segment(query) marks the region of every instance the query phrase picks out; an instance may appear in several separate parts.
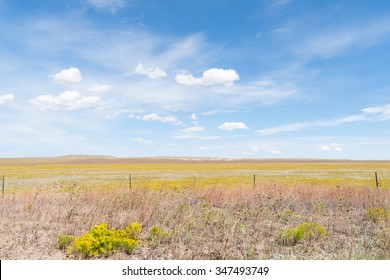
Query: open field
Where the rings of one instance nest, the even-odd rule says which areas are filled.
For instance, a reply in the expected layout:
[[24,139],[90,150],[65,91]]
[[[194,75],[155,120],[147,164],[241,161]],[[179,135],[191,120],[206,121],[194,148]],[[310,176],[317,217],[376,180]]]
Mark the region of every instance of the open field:
[[[59,235],[82,236],[93,226],[106,223],[109,228],[123,229],[131,223],[139,222],[142,230],[137,238],[138,245],[130,255],[120,249],[114,254],[96,255],[91,258],[128,259],[390,259],[390,161],[325,161],[303,160],[241,160],[145,158],[132,159],[70,156],[66,157],[38,159],[0,159],[0,174],[5,174],[5,195],[1,200],[0,259],[62,259],[85,258],[85,255],[72,253],[66,248],[59,248]],[[156,225],[162,234],[151,234],[150,229]],[[380,187],[376,190],[374,172],[378,173]],[[130,189],[129,173],[132,179]]]

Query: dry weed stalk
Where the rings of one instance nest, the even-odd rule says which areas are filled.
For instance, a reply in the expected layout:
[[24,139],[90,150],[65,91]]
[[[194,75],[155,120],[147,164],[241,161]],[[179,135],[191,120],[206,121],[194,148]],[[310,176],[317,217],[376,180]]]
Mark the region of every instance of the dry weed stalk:
[[[26,189],[5,195],[1,202],[0,259],[67,259],[66,253],[58,249],[57,239],[59,234],[79,235],[85,233],[91,226],[106,222],[109,227],[122,228],[132,222],[138,221],[145,229],[157,224],[169,233],[169,238],[157,244],[147,242],[141,243],[131,256],[119,253],[109,256],[115,259],[129,258],[144,259],[360,259],[390,259],[390,235],[389,224],[377,224],[369,220],[365,214],[368,208],[376,207],[390,209],[390,189],[357,188],[344,186],[340,189],[336,187],[296,186],[290,187],[263,184],[254,187],[250,185],[241,185],[226,187],[215,185],[209,187],[161,188],[134,187],[130,190],[119,186],[108,189],[88,187]],[[317,240],[300,241],[293,245],[282,244],[278,241],[281,228],[294,227],[304,222],[312,222],[323,226],[326,230],[326,235]],[[141,239],[147,239],[147,232],[141,232]]]

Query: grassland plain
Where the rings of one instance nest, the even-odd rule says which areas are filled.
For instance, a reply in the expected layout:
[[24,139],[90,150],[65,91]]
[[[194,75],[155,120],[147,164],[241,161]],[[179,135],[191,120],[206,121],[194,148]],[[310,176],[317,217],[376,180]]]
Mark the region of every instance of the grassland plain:
[[[129,224],[138,222],[142,228],[137,240],[137,247],[129,254],[119,249],[116,253],[96,255],[88,258],[129,259],[390,259],[390,162],[382,161],[253,160],[236,160],[151,158],[126,159],[107,157],[91,157],[70,156],[57,158],[17,159],[0,159],[0,173],[5,175],[6,192],[1,200],[0,259],[71,259],[86,258],[81,254],[72,254],[59,243],[59,236],[69,236],[79,237],[87,233],[91,227],[106,223],[108,229],[125,229]],[[380,187],[376,190],[374,172],[379,174]],[[132,179],[130,189],[129,173]]]

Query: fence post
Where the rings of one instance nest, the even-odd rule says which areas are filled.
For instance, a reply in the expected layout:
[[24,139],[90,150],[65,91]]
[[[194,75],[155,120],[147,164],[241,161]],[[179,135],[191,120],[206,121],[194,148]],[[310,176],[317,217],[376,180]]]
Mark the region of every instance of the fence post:
[[254,173],[253,178],[253,186],[256,186],[256,177]]
[[4,179],[4,174],[2,177],[2,198],[4,196],[4,192],[5,190],[4,191],[5,186]]
[[132,186],[132,178],[130,173],[129,175],[129,187],[131,190]]
[[379,187],[379,182],[378,181],[377,172],[375,172],[375,176],[376,186],[377,190]]

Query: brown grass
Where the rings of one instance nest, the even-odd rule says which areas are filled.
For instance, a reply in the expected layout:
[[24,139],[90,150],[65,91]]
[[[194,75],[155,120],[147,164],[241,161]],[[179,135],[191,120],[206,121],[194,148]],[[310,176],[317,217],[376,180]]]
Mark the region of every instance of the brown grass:
[[[80,187],[76,185],[38,188],[22,188],[6,194],[0,201],[0,259],[64,259],[69,258],[64,251],[58,249],[58,234],[80,235],[86,233],[91,226],[105,222],[111,227],[122,228],[135,221],[140,222],[143,228],[140,245],[130,256],[120,252],[109,257],[115,259],[309,259],[390,259],[390,226],[388,222],[378,223],[368,219],[367,210],[374,207],[390,210],[390,190],[367,187],[341,186],[310,186],[304,185],[280,186],[263,182],[255,187],[242,184],[226,187],[221,184],[174,188],[136,186],[130,190],[126,187],[114,186],[105,188],[88,186]],[[282,229],[294,227],[306,221],[318,223],[326,229],[326,235],[316,240],[304,240],[293,246],[283,245],[280,241],[280,233]],[[170,234],[167,239],[154,242],[147,241],[148,229],[155,224]]]

